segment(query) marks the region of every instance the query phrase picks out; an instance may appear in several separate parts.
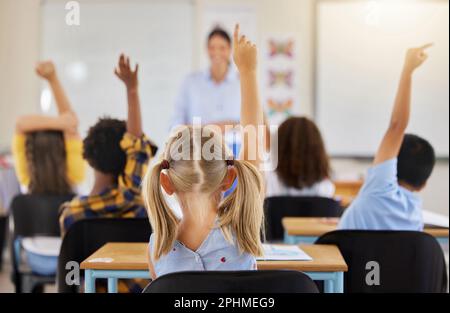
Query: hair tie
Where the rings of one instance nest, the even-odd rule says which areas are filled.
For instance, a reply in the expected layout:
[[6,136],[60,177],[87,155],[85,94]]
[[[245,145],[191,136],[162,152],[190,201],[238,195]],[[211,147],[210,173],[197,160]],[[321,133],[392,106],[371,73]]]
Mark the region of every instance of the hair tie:
[[234,159],[228,159],[230,160],[226,160],[226,165],[229,166],[234,166],[235,162]]
[[170,164],[169,161],[165,160],[164,159],[161,163],[161,169],[164,170],[168,170],[170,168]]

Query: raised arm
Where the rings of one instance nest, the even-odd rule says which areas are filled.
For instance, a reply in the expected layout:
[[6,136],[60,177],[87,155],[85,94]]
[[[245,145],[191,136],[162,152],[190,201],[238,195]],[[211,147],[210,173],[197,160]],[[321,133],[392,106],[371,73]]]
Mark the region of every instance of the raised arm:
[[59,115],[58,117],[54,117],[42,115],[28,115],[19,117],[16,123],[16,133],[25,133],[35,131],[52,130],[63,131],[66,137],[77,138],[79,137],[78,128],[78,120],[76,115],[72,109],[69,101],[57,76],[55,68],[51,61],[37,63],[36,69],[36,73],[41,77],[48,81],[54,95]]
[[374,165],[376,165],[397,157],[401,147],[406,129],[409,123],[410,115],[411,92],[412,82],[412,78],[414,71],[424,63],[429,56],[424,51],[432,46],[431,43],[418,48],[409,49],[407,53],[405,62],[401,76],[398,90],[389,126],[387,131],[385,134],[374,160]]
[[36,72],[39,76],[48,81],[49,84],[53,93],[59,114],[63,114],[69,112],[73,112],[71,104],[58,77],[54,64],[50,61],[46,61],[42,62],[39,62],[36,67]]
[[239,25],[236,25],[234,36],[234,60],[238,69],[240,74],[241,94],[241,125],[243,128],[250,127],[254,128],[257,138],[250,135],[252,132],[242,132],[242,146],[240,158],[250,162],[258,167],[261,162],[261,158],[259,150],[262,146],[261,137],[259,133],[259,127],[264,125],[263,111],[260,103],[257,76],[257,49],[256,45],[247,40],[245,36],[240,36],[240,32]]
[[70,134],[70,136],[76,136],[77,134],[78,121],[75,115],[71,112],[67,112],[57,117],[54,117],[42,115],[27,115],[19,117],[16,122],[16,133],[24,133],[36,131],[52,130],[64,132],[66,134]]
[[140,105],[140,101],[138,91],[138,69],[139,67],[137,63],[133,72],[130,66],[130,59],[123,54],[121,54],[119,60],[118,66],[116,67],[114,71],[116,75],[125,85],[127,90],[128,108],[127,132],[139,138],[143,134],[142,125]]

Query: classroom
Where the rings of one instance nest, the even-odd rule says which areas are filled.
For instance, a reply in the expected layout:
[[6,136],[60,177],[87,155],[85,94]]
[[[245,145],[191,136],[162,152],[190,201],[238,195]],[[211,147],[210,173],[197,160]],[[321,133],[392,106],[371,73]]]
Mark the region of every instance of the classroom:
[[[277,298],[277,294],[337,293],[347,295],[366,293],[449,294],[449,0],[139,0],[0,0],[0,294],[27,293],[132,293],[174,293],[175,308],[211,311],[228,308],[280,309],[295,298]],[[217,300],[208,294],[238,294],[242,297]],[[201,292],[201,300],[180,295]]]

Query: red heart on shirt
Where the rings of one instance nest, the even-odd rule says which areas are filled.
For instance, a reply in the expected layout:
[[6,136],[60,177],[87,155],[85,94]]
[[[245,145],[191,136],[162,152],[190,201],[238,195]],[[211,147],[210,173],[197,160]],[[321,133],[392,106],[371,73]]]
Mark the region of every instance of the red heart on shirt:
[[226,261],[226,258],[224,257],[223,257],[219,260],[223,263],[227,262]]

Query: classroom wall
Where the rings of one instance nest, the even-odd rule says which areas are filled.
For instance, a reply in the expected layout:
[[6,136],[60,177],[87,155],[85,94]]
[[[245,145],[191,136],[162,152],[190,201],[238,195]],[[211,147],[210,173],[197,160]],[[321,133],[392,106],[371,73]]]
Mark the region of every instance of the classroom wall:
[[[0,152],[9,149],[10,138],[13,133],[15,117],[25,113],[34,113],[38,111],[39,93],[40,80],[34,75],[33,68],[40,55],[40,0],[0,0],[0,64],[2,69],[0,76]],[[254,4],[258,11],[258,21],[261,37],[264,33],[289,32],[296,34],[296,40],[301,44],[300,79],[302,83],[299,87],[301,96],[300,100],[303,105],[298,109],[301,113],[309,116],[313,115],[313,89],[311,83],[313,70],[312,53],[312,45],[313,35],[311,31],[313,6],[313,0],[214,0],[194,0],[198,8],[207,3],[247,3]],[[198,59],[193,66],[199,66]]]
[[[33,67],[39,56],[39,45],[40,23],[39,0],[0,0],[0,148],[0,152],[8,149],[11,136],[13,133],[15,116],[25,113],[32,113],[38,111],[39,87],[39,80],[33,75]],[[262,37],[266,33],[286,32],[293,33],[298,43],[301,57],[300,66],[300,96],[301,106],[298,111],[308,116],[312,116],[314,111],[314,5],[315,0],[194,0],[200,10],[205,3],[248,3],[256,5],[258,12],[258,20],[259,32]],[[423,193],[425,209],[448,215],[449,211],[449,168],[448,161],[439,162],[427,188]],[[358,161],[350,159],[341,159],[331,161],[337,177],[358,176],[363,174],[370,165],[369,161]]]
[[39,38],[40,32],[39,27],[40,23],[39,10],[40,2],[36,0],[0,0],[0,152],[5,151],[9,146],[11,135],[13,134],[15,118],[20,114],[37,112],[38,108],[39,90],[39,81],[35,76],[33,71],[35,62],[38,60],[39,52]]

